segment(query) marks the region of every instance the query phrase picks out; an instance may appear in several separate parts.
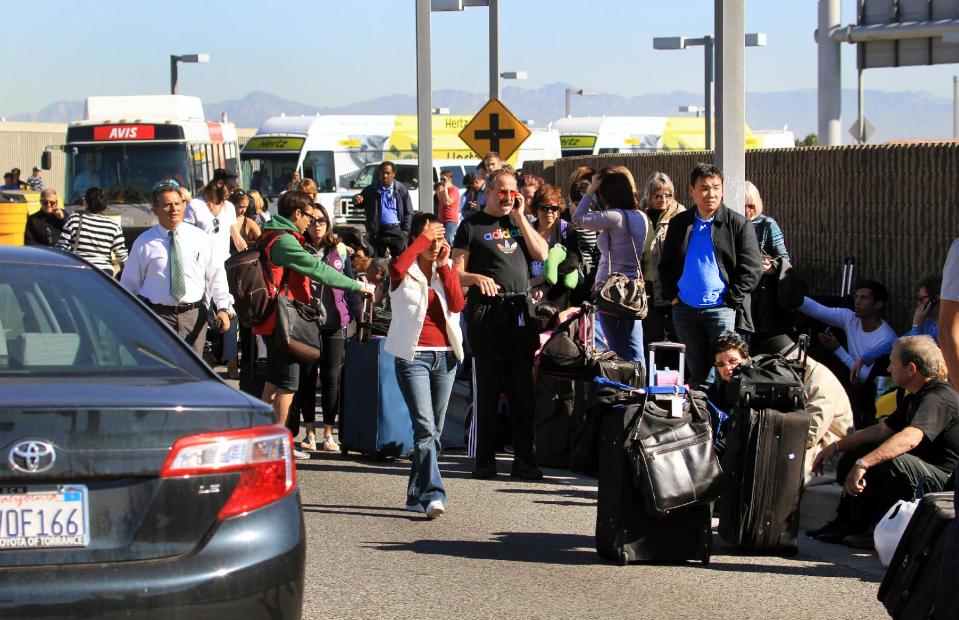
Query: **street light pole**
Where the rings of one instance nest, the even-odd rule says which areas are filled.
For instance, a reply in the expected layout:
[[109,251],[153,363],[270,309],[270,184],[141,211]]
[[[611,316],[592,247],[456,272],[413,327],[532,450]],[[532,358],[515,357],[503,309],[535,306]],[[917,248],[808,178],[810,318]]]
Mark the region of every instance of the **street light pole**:
[[713,150],[714,141],[713,136],[714,83],[714,42],[712,36],[705,36],[703,39],[705,62],[704,74],[705,122],[705,147],[707,151]]
[[953,77],[954,94],[954,101],[953,138],[959,138],[959,75]]
[[499,81],[499,51],[498,47],[499,29],[499,0],[489,0],[489,84],[490,98],[499,98],[500,94]]
[[419,187],[418,192],[418,208],[420,212],[429,213],[433,209],[432,190],[432,136],[431,73],[431,0],[416,0],[416,72],[417,94],[417,147]]
[[571,117],[571,101],[572,95],[589,96],[595,96],[598,94],[596,91],[590,90],[571,88],[565,88],[565,115],[567,118]]
[[201,53],[199,54],[177,55],[170,55],[170,62],[171,86],[171,94],[174,95],[178,94],[178,69],[177,65],[179,62],[190,63],[209,63],[209,54]]

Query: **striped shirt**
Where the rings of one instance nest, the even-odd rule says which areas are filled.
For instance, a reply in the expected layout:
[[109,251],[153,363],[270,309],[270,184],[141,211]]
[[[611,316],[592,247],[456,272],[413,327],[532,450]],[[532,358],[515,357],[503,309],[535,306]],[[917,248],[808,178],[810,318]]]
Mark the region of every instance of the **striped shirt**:
[[81,214],[75,213],[66,220],[56,247],[62,250],[73,251],[74,235],[79,227],[79,237],[75,253],[99,268],[112,273],[113,265],[111,254],[115,254],[117,262],[122,263],[126,261],[128,254],[121,227],[114,220],[99,214],[82,213],[82,227],[80,221]]

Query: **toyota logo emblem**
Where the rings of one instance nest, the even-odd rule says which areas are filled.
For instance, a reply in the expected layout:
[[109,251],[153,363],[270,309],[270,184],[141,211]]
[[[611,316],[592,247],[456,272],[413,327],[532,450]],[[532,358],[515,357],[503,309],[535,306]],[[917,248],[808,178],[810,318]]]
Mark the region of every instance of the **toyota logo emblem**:
[[27,440],[16,443],[9,453],[8,461],[12,469],[27,473],[39,473],[49,470],[54,464],[56,455],[53,445],[49,442],[37,440]]

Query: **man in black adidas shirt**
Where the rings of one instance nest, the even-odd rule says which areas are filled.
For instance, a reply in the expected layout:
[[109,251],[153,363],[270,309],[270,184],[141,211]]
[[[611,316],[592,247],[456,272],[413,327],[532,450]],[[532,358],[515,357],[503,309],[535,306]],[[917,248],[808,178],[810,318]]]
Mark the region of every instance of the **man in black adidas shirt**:
[[496,411],[501,391],[505,391],[509,399],[510,425],[513,436],[514,459],[511,475],[523,479],[540,479],[543,475],[536,465],[534,444],[532,366],[538,336],[531,324],[528,275],[530,260],[546,260],[548,245],[527,220],[523,196],[518,192],[516,177],[511,173],[500,169],[489,177],[486,184],[487,202],[483,210],[461,221],[454,240],[452,257],[459,271],[461,283],[469,288],[467,303],[467,336],[474,355],[476,407],[476,435],[474,477],[486,479],[497,476],[495,454],[497,444]]

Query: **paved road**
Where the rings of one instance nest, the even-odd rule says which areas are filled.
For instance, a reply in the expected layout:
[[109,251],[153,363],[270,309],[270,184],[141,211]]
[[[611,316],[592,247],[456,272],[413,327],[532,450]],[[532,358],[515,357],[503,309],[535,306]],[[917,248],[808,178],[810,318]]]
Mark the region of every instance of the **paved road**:
[[[888,617],[875,596],[883,572],[874,554],[858,553],[803,537],[798,558],[741,556],[716,536],[710,566],[693,563],[677,566],[632,565],[624,568],[604,561],[594,550],[596,480],[550,469],[544,482],[519,482],[502,475],[495,481],[472,480],[464,451],[455,449],[442,456],[441,467],[449,496],[447,514],[435,521],[403,511],[408,461],[380,462],[360,456],[315,452],[311,461],[298,463],[297,469],[308,539],[304,619],[358,618],[567,618],[774,619],[783,618],[874,619]],[[446,436],[452,445],[462,434],[462,420],[455,414],[448,419]],[[454,390],[454,399],[463,399],[462,390]],[[500,462],[500,471],[508,471],[508,462]]]
[[847,551],[805,539],[798,559],[739,556],[716,537],[711,565],[654,566],[640,565],[621,567],[605,562],[594,552],[595,483],[557,471],[542,483],[518,482],[502,475],[496,482],[471,480],[466,456],[461,452],[444,455],[441,465],[449,494],[448,514],[433,522],[403,510],[408,462],[376,462],[360,456],[316,453],[312,461],[298,464],[298,474],[308,537],[305,618],[731,618],[884,618],[886,613],[874,597],[881,577],[874,558],[854,558]]

